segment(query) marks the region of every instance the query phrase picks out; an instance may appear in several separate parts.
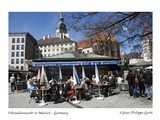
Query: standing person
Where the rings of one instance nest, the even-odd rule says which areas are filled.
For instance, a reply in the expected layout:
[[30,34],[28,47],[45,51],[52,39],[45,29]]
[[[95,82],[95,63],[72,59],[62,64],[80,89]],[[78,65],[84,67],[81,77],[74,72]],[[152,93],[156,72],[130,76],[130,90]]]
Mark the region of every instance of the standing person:
[[26,83],[30,78],[29,74],[27,73],[25,77]]
[[131,70],[129,70],[129,74],[128,72],[126,79],[128,81],[129,91],[129,95],[132,96],[133,96],[134,85],[133,84],[133,78],[134,80],[133,71]]
[[20,75],[17,75],[17,82],[20,82],[21,80]]
[[146,94],[148,98],[146,99],[151,100],[153,95],[152,92],[152,72],[148,70],[147,69],[144,73],[144,82],[146,90],[145,93]]
[[137,77],[139,81],[139,91],[141,98],[145,93],[145,89],[143,77],[143,71],[142,70],[138,70],[137,75]]
[[134,73],[133,78],[133,86],[134,84],[133,96],[134,98],[139,97],[140,94],[139,89],[140,80],[138,76],[139,75],[137,69]]
[[11,88],[11,92],[14,92],[15,88],[15,78],[13,73],[12,76],[10,78]]

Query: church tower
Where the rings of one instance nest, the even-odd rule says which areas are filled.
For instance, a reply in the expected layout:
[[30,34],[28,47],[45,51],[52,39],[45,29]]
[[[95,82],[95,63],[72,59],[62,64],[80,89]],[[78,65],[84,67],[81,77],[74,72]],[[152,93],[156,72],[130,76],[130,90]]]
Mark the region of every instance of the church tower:
[[67,30],[66,26],[64,22],[64,16],[62,12],[60,14],[60,18],[58,23],[57,24],[56,33],[56,37],[60,37],[58,38],[62,39],[66,37],[69,37],[69,34],[67,34]]
[[142,42],[143,50],[142,56],[143,56],[144,61],[147,61],[148,62],[152,60],[152,41],[150,36],[145,34],[149,33],[148,32],[148,28],[146,23],[144,23],[144,32],[143,33],[144,37]]

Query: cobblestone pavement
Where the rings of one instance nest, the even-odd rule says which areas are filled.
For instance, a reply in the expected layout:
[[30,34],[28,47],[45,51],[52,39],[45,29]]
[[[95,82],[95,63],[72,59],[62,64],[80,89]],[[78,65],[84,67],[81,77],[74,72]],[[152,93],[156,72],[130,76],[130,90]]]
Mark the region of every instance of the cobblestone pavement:
[[93,98],[90,100],[84,100],[82,101],[78,104],[72,104],[72,102],[65,101],[60,103],[55,104],[54,102],[47,102],[47,105],[42,107],[43,106],[39,106],[39,103],[35,103],[35,101],[31,101],[30,105],[29,103],[28,103],[30,99],[29,97],[29,93],[26,92],[22,93],[9,93],[9,108],[152,108],[152,100],[147,100],[147,98],[145,97],[134,98],[129,96],[128,91],[123,91],[119,94],[118,94],[106,97],[105,98],[104,100],[97,100],[97,99],[94,95]]

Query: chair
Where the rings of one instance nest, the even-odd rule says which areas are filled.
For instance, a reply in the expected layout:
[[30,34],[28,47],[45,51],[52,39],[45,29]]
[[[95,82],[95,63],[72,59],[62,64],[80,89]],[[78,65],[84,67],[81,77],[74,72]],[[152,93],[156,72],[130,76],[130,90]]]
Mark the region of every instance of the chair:
[[60,97],[59,91],[59,87],[56,85],[52,86],[51,85],[51,89],[49,93],[48,94],[50,97],[50,101],[57,101]]
[[112,86],[108,88],[108,92],[109,96],[120,93],[120,90],[116,82],[112,85]]

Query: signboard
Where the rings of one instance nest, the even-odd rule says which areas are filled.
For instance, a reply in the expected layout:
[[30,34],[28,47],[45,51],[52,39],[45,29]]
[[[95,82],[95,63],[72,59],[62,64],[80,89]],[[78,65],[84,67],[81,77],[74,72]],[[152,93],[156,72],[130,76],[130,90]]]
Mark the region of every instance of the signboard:
[[84,65],[82,66],[91,65],[96,65],[94,64],[99,65],[114,65],[112,64],[116,65],[114,64],[118,65],[116,64],[121,64],[120,60],[110,60],[106,61],[75,61],[67,62],[69,61],[65,62],[67,61],[61,62],[33,62],[32,65],[35,66],[74,66],[72,65],[77,66],[79,66]]

